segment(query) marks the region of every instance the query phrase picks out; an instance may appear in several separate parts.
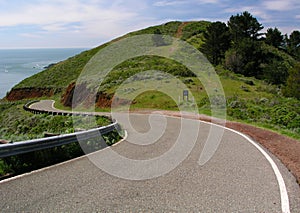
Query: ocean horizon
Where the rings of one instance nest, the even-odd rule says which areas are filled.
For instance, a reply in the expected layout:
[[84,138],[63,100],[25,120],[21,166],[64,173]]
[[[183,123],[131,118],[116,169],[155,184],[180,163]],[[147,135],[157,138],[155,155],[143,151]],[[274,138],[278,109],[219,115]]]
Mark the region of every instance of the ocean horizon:
[[31,76],[44,70],[48,65],[60,62],[78,54],[85,50],[89,48],[52,48],[54,49],[46,48],[41,48],[39,49],[0,49],[0,99],[6,96],[7,93],[17,84],[23,80]]

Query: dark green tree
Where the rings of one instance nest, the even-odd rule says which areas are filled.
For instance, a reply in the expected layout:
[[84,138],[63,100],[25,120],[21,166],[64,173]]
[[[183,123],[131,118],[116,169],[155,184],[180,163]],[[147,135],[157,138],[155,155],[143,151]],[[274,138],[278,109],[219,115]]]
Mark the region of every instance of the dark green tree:
[[281,60],[277,60],[274,56],[274,59],[266,65],[263,69],[263,77],[266,81],[270,83],[279,85],[280,84],[285,84],[288,77],[288,69],[286,64]]
[[300,63],[299,63],[294,66],[294,67],[289,70],[289,76],[287,80],[286,86],[283,91],[283,94],[286,96],[290,97],[294,97],[300,100]]
[[281,32],[275,27],[274,29],[272,28],[270,28],[266,31],[268,32],[264,35],[266,35],[266,40],[264,41],[268,44],[273,46],[277,48],[282,47],[284,40],[284,38]]
[[254,40],[257,40],[260,35],[263,35],[259,32],[263,29],[263,26],[258,22],[256,18],[252,16],[249,12],[246,11],[241,14],[238,14],[234,16],[231,16],[229,21],[228,22],[228,26],[230,30],[233,40],[235,44],[239,43],[239,41],[245,38],[250,38]]
[[300,58],[300,31],[293,31],[291,34],[289,39],[288,40],[288,53],[295,57],[295,58],[299,60]]
[[234,46],[233,48],[226,52],[225,63],[226,68],[230,69],[234,72],[242,74],[246,76],[253,76],[258,78],[262,75],[262,71],[260,65],[262,61],[263,57],[263,53],[261,45],[261,43],[257,41],[255,41],[250,38],[245,38],[240,41],[239,40],[239,45]]
[[287,34],[284,34],[283,37],[283,41],[282,48],[285,52],[289,52],[288,51],[289,38]]
[[207,30],[204,34],[205,43],[201,46],[201,51],[205,54],[209,61],[215,65],[219,64],[224,57],[225,56],[225,52],[229,49],[230,45],[230,38],[229,29],[226,25],[225,23],[219,22],[213,22],[207,29]]
[[226,67],[237,73],[244,74],[242,75],[249,76],[259,77],[263,74],[260,66],[263,58],[262,56],[263,54],[259,37],[263,34],[259,32],[263,29],[263,26],[258,22],[256,18],[252,16],[249,12],[245,11],[245,12],[230,17],[228,24],[229,30],[232,37],[233,45],[232,49],[226,53],[225,63]]

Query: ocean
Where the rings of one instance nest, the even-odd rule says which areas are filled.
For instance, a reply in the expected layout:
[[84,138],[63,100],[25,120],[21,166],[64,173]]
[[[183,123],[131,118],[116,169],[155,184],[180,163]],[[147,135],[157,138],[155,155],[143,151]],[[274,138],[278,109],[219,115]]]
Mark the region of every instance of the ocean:
[[8,91],[9,92],[12,87],[24,79],[29,77],[45,69],[45,67],[51,64],[64,60],[81,52],[87,49],[82,48],[67,48],[65,49],[10,49],[8,50],[0,49],[0,98],[4,98]]

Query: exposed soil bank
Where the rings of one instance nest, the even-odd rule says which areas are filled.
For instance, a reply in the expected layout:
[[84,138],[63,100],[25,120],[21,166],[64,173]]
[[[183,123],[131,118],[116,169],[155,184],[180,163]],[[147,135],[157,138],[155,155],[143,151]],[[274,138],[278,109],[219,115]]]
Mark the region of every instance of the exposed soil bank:
[[55,94],[55,90],[51,88],[22,88],[18,89],[13,89],[7,94],[6,99],[9,101],[16,101],[26,99],[30,99],[44,97],[50,97],[54,95]]
[[[128,104],[131,102],[130,101],[123,99],[115,97],[113,97],[113,95],[105,93],[106,92],[98,92],[95,94],[90,91],[85,84],[77,85],[76,87],[75,83],[71,83],[68,87],[62,97],[61,101],[65,107],[77,107],[78,105],[82,105],[87,108],[91,107],[91,106],[95,105],[99,108],[109,108],[113,105],[115,106]],[[75,88],[76,90],[76,96],[74,96]]]

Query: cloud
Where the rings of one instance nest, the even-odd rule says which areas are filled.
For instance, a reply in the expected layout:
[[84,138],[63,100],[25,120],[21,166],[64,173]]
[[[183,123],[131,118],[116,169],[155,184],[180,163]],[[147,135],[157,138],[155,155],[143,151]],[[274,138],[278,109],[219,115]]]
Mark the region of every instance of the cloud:
[[299,0],[255,0],[245,1],[223,0],[115,0],[111,1],[101,0],[31,0],[24,1],[9,0],[0,0],[0,46],[15,46],[22,42],[27,46],[36,43],[36,46],[53,45],[73,46],[72,44],[79,46],[94,44],[96,45],[132,31],[174,20],[199,20],[222,21],[227,22],[230,15],[234,15],[244,11],[248,11],[260,21],[264,25],[280,27],[297,27],[300,17],[299,10],[300,4]]
[[[26,46],[31,45],[31,40],[29,45],[26,39],[32,38],[39,45],[53,45],[51,42],[56,45],[59,38],[66,39],[65,43],[61,42],[67,46],[72,46],[72,41],[77,47],[79,42],[89,44],[94,43],[94,45],[104,42],[133,30],[138,29],[136,26],[146,27],[145,23],[149,24],[148,20],[144,20],[143,17],[138,18],[138,13],[127,8],[135,8],[129,6],[128,1],[125,8],[123,1],[114,1],[114,4],[103,5],[103,0],[88,0],[84,1],[78,0],[56,0],[46,1],[47,0],[34,3],[31,1],[25,4],[15,5],[9,10],[0,7],[0,28],[5,29],[6,37],[3,45],[0,43],[1,46],[14,45],[12,40],[9,45],[10,36],[19,36]],[[132,5],[135,2],[131,0]]]
[[31,38],[38,39],[36,38],[41,38],[42,36],[38,34],[25,33],[21,33],[23,34],[19,34],[23,37]]
[[231,13],[234,15],[234,13],[241,13],[245,11],[247,11],[251,13],[254,17],[257,17],[261,19],[265,22],[268,22],[272,20],[272,18],[265,10],[258,6],[241,6],[243,7],[229,8],[225,9],[226,12]]
[[63,30],[66,28],[63,26],[76,22],[80,23],[83,25],[91,21],[95,21],[97,20],[100,24],[108,20],[112,22],[118,22],[123,20],[132,19],[137,14],[123,10],[116,10],[116,8],[103,8],[95,1],[91,1],[90,4],[84,3],[77,0],[68,1],[53,0],[55,1],[47,1],[37,4],[29,4],[13,11],[6,11],[2,10],[0,13],[0,27],[6,27],[24,25],[38,25],[42,26],[45,30],[54,31]]
[[299,8],[299,4],[300,5],[298,0],[267,0],[262,3],[262,5],[263,7],[268,10],[279,11],[285,11],[294,10],[295,8]]
[[179,1],[174,1],[162,0],[164,1],[159,1],[154,3],[153,6],[160,7],[173,6],[182,4],[186,4],[186,1],[185,0]]
[[217,4],[221,2],[218,0],[197,0],[196,2],[200,4]]
[[219,0],[161,0],[163,1],[158,1],[153,4],[153,6],[160,7],[174,6],[186,4],[186,5],[201,4],[215,4],[219,2]]

